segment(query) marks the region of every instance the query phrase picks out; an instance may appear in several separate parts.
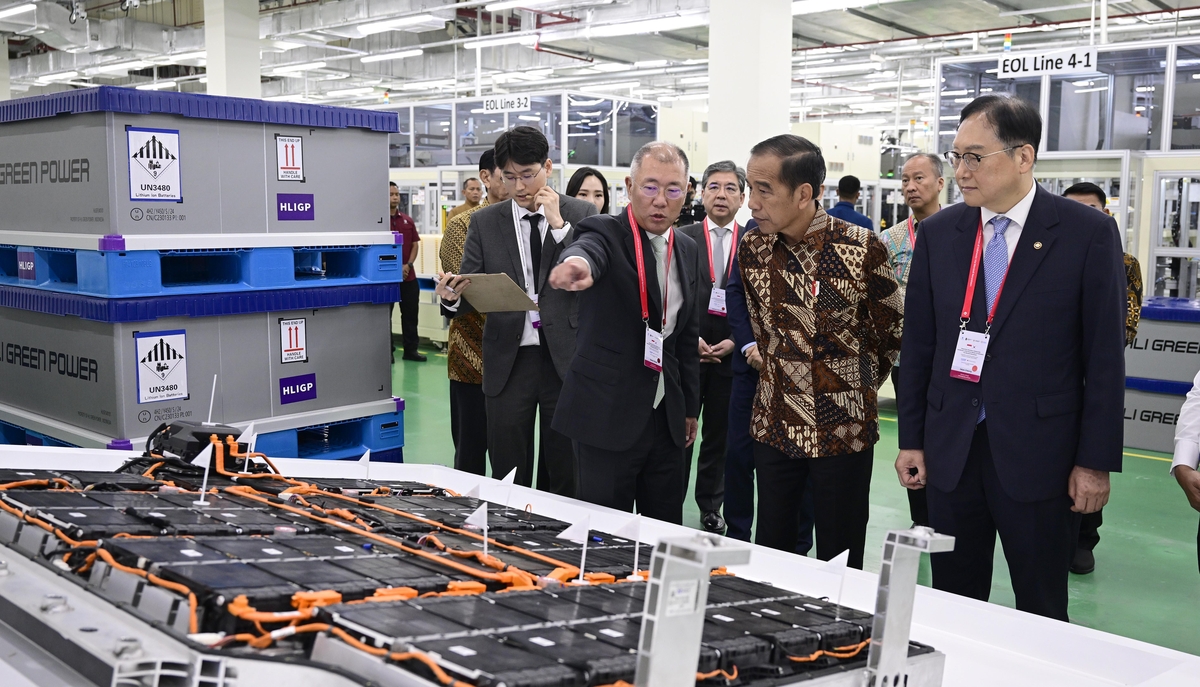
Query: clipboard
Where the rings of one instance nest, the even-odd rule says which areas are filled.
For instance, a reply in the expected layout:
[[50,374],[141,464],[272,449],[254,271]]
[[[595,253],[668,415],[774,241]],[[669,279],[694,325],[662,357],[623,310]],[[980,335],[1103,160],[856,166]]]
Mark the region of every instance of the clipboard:
[[465,275],[471,282],[461,294],[478,313],[539,311],[538,305],[505,273],[497,274],[473,274]]

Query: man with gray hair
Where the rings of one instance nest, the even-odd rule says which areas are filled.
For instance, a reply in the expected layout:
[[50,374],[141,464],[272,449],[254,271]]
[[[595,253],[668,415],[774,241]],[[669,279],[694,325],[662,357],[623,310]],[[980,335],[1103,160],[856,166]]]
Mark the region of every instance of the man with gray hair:
[[671,143],[655,142],[638,149],[625,182],[631,205],[621,215],[594,215],[578,224],[574,243],[564,250],[548,281],[553,288],[580,292],[576,351],[564,381],[553,424],[555,430],[573,439],[578,469],[577,499],[627,511],[681,525],[684,490],[684,451],[695,439],[700,404],[699,381],[699,283],[703,277],[696,242],[671,228],[682,208],[688,183],[686,154]]
[[[943,164],[939,156],[928,153],[919,153],[910,157],[902,167],[901,183],[906,205],[911,209],[909,218],[882,232],[880,238],[888,252],[888,260],[899,285],[901,298],[905,295],[918,227],[920,223],[940,209],[940,195],[944,187]],[[929,526],[926,494],[925,490],[907,490],[911,518],[914,525]],[[892,380],[898,384],[900,362],[899,357],[893,369]]]
[[[703,416],[703,433],[700,443],[695,499],[701,513],[701,525],[707,531],[723,535],[727,526],[720,512],[724,501],[726,446],[733,375],[734,342],[726,306],[726,288],[733,269],[736,250],[745,229],[737,224],[734,216],[743,205],[746,180],[745,171],[729,160],[712,163],[705,170],[700,184],[701,200],[706,216],[701,222],[680,227],[679,232],[692,238],[700,249],[699,302],[701,307],[698,351],[700,358],[700,405]],[[695,450],[693,445],[685,452],[684,479],[685,500],[692,456]]]

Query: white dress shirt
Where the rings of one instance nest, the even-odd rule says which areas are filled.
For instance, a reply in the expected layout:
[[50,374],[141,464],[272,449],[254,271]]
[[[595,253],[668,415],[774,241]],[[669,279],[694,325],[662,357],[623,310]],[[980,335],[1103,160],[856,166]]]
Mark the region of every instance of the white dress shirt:
[[726,225],[720,227],[708,221],[709,232],[715,248],[718,242],[722,248],[723,264],[716,264],[716,256],[714,255],[713,271],[717,277],[716,287],[722,288],[726,286],[730,256],[730,252],[733,248],[732,243],[736,222],[732,220]]
[[991,219],[999,215],[1006,217],[1011,221],[1003,236],[1007,244],[1009,263],[1011,264],[1023,227],[1027,223],[1028,217],[1038,186],[1036,180],[1027,194],[1014,206],[1006,213],[998,213],[986,208],[981,208],[981,216],[983,224],[983,246],[987,245],[994,235],[994,229],[990,223]]
[[1195,469],[1200,465],[1200,373],[1198,373],[1194,381],[1193,387],[1187,394],[1178,417],[1175,433],[1175,445],[1174,456],[1170,469],[1172,473],[1177,466],[1183,465]]
[[[667,256],[669,269],[668,279],[669,287],[667,295],[666,311],[666,322],[663,327],[662,332],[664,341],[673,333],[678,320],[678,316],[683,304],[683,295],[678,266],[672,264],[674,255]],[[667,241],[667,245],[670,246],[673,228],[669,228],[663,236]],[[643,230],[648,240],[652,239],[654,235]]]
[[[535,289],[535,277],[529,252],[531,225],[529,216],[535,213],[518,205],[514,200],[510,201],[513,212],[514,223],[524,279],[524,289],[531,299],[537,300]],[[565,221],[560,229],[550,229],[544,210],[544,206],[539,206],[535,214],[540,214],[539,226],[540,232],[539,243],[543,243],[548,229],[555,243],[561,243],[572,225]],[[532,310],[526,316],[520,346],[533,346],[540,345],[540,338],[532,323]],[[549,259],[546,255],[543,260]]]

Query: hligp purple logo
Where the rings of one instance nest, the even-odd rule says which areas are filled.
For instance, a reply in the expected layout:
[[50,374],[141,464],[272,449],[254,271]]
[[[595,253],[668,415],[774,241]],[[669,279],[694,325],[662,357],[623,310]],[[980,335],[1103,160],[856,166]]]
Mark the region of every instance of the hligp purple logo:
[[315,219],[314,194],[287,194],[279,193],[277,197],[277,217],[279,221],[311,221]]
[[36,281],[36,276],[35,253],[31,251],[17,251],[18,280],[23,281],[27,281],[32,282]]
[[317,395],[315,379],[315,373],[279,379],[280,391],[280,401],[281,405],[316,399]]

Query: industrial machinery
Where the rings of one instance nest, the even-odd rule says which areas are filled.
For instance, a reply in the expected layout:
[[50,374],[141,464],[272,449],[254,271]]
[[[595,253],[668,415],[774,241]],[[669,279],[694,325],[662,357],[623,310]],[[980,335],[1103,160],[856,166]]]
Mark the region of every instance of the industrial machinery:
[[[881,588],[879,624],[871,614],[729,574],[721,564],[746,562],[750,547],[708,535],[664,540],[641,551],[631,539],[589,530],[581,543],[563,533],[571,524],[416,482],[335,478],[299,479],[283,475],[229,426],[176,422],[152,433],[144,454],[113,472],[0,469],[0,638],[56,657],[56,677],[37,676],[35,684],[231,687],[294,680],[306,685],[569,687],[667,684],[650,678],[672,662],[688,666],[680,685],[865,685],[869,653],[880,684],[940,685],[944,656],[907,638],[907,609],[897,610],[890,596],[912,605],[897,584],[906,577],[902,557],[892,560],[891,589]],[[932,551],[930,536],[917,533],[886,546]],[[879,648],[884,632],[900,642]]]

